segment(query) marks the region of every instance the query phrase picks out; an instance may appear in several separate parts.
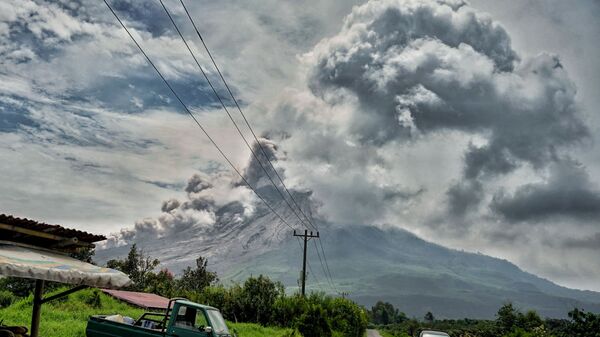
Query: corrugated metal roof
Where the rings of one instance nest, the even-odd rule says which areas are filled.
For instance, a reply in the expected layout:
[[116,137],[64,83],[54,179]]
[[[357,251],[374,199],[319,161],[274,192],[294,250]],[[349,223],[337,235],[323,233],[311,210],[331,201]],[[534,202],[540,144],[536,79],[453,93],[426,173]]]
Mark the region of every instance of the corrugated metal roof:
[[4,228],[0,228],[0,236],[1,240],[10,241],[42,247],[52,247],[57,244],[57,240],[47,237],[42,237],[18,231],[20,229],[48,234],[58,237],[69,239],[75,238],[80,242],[91,244],[91,243],[106,240],[106,236],[93,234],[83,231],[66,228],[62,226],[49,224],[28,219],[15,217],[5,214],[0,214],[0,224],[10,226],[16,227],[16,230]]
[[115,290],[107,289],[102,289],[103,292],[123,301],[136,306],[147,309],[155,309],[166,310],[168,305],[169,299],[155,294],[138,292],[126,291]]

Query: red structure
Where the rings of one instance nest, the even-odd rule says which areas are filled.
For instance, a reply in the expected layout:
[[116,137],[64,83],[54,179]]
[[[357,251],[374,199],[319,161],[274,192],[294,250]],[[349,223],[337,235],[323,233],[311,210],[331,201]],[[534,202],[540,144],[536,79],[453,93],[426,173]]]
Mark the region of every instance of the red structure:
[[102,289],[103,292],[115,298],[133,305],[139,307],[146,309],[151,309],[166,310],[170,299],[154,294],[145,293],[139,292],[125,291],[108,289]]

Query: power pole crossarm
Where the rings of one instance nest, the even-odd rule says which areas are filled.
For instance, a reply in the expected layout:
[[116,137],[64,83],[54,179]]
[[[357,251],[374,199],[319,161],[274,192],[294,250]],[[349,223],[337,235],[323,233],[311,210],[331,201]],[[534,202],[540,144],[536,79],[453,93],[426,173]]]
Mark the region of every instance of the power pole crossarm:
[[295,229],[294,232],[293,236],[298,237],[302,237],[303,239],[304,244],[303,249],[303,259],[302,278],[301,293],[304,298],[305,294],[306,272],[307,254],[307,242],[312,238],[319,238],[319,232],[316,232],[316,236],[311,230],[310,232],[307,230],[304,231],[304,234],[297,234]]

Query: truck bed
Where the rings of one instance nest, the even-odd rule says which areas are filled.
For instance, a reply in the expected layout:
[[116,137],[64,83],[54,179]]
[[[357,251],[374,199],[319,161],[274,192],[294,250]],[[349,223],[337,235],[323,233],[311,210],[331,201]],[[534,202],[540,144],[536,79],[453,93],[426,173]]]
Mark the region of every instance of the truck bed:
[[123,323],[106,320],[104,315],[99,315],[97,316],[91,316],[88,321],[86,332],[86,337],[154,337],[163,336],[161,331],[148,329]]

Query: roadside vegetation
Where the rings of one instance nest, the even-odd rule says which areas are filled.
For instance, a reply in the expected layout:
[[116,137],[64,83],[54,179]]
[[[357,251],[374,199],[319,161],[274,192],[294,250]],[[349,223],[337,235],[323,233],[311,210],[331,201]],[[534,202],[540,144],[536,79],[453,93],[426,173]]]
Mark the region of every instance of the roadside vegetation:
[[[90,315],[119,313],[125,316],[138,318],[145,310],[128,305],[109,296],[96,289],[85,289],[60,300],[51,302],[43,306],[40,336],[45,337],[85,337],[85,331],[87,320]],[[16,325],[29,326],[31,317],[32,295],[18,300],[11,305],[0,310],[0,320],[4,320],[7,325]],[[239,323],[227,322],[231,330],[235,329],[240,337],[285,337],[292,336],[293,330],[288,328],[266,327],[251,323]],[[65,290],[66,288],[58,289],[54,293]]]
[[[184,297],[198,303],[206,304],[219,308],[232,329],[236,330],[239,337],[282,337],[286,336],[323,337],[363,337],[368,321],[366,311],[350,300],[326,295],[322,293],[311,293],[305,298],[297,294],[286,294],[283,284],[270,280],[267,276],[250,277],[245,282],[227,287],[218,284],[218,275],[206,269],[207,261],[200,256],[196,261],[196,266],[186,268],[180,277],[176,277],[168,269],[156,270],[161,261],[145,255],[133,245],[127,257],[121,260],[112,260],[107,262],[107,266],[123,271],[135,282],[127,290],[148,292],[167,297]],[[84,337],[87,319],[91,315],[117,313],[135,318],[139,317],[144,311],[120,302],[96,289],[88,289],[47,304],[42,308],[41,336],[74,337]],[[0,319],[8,325],[30,325],[33,284],[31,280],[12,278],[2,278],[0,282],[0,309]],[[65,290],[64,285],[49,283],[48,288],[52,291]]]
[[498,310],[495,320],[462,319],[458,320],[436,319],[433,313],[429,312],[420,320],[409,318],[389,303],[379,302],[368,311],[371,325],[378,330],[383,337],[409,337],[418,336],[421,330],[437,330],[446,332],[452,337],[600,337],[600,315],[573,308],[568,314],[569,319],[543,319],[534,311],[528,311],[524,313],[518,310],[510,303],[505,304]]

